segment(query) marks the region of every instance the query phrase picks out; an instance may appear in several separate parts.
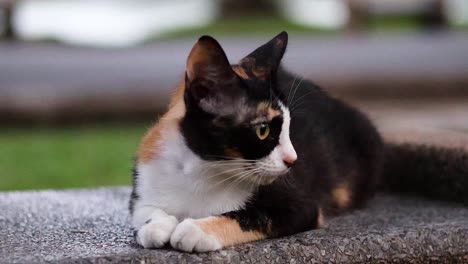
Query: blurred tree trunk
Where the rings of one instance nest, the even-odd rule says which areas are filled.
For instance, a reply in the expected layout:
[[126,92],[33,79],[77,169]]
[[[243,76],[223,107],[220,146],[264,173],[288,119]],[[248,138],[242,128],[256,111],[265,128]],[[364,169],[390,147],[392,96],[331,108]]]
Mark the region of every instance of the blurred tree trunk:
[[[442,28],[447,25],[447,21],[444,8],[446,0],[418,0],[424,4],[420,9],[415,11],[418,13],[413,14],[421,23],[425,28],[434,29]],[[382,1],[382,2],[366,0],[346,0],[350,15],[347,27],[347,29],[353,32],[359,31],[363,31],[369,23],[371,18],[375,16],[369,8],[372,3],[385,6],[386,2]],[[405,14],[405,6],[401,4],[401,13]],[[399,14],[393,13],[389,14],[394,16]]]
[[221,0],[221,13],[222,17],[231,17],[248,16],[259,15],[263,16],[276,15],[275,5],[275,1],[263,0]]
[[370,15],[368,8],[369,2],[366,0],[347,0],[347,3],[349,11],[349,20],[347,25],[347,29],[352,32],[359,32],[364,30],[365,26],[369,23]]
[[11,40],[15,39],[16,37],[13,25],[13,13],[15,2],[14,0],[3,0],[5,1],[0,1],[0,7],[3,9],[4,13],[3,20],[3,24],[5,29],[4,33],[4,37]]
[[430,29],[441,29],[448,25],[447,20],[444,11],[444,4],[445,6],[444,0],[433,0],[428,4],[429,6],[427,13],[422,16],[421,20],[425,27],[426,27]]

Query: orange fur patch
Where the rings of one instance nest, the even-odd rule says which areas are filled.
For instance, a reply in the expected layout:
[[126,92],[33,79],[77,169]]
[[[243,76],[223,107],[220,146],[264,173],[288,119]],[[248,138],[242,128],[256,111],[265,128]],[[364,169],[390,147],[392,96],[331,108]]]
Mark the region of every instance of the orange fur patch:
[[180,81],[171,99],[168,110],[152,128],[151,127],[141,141],[138,152],[138,161],[145,163],[150,161],[157,157],[161,150],[161,144],[163,131],[171,129],[177,129],[177,125],[180,120],[185,114],[185,105],[183,99],[185,88],[184,81]]
[[255,70],[255,69],[252,71],[255,76],[260,79],[265,79],[266,77],[266,71],[262,70]]
[[160,142],[161,138],[161,132],[163,127],[163,123],[158,123],[150,129],[145,135],[141,141],[140,146],[138,152],[138,161],[141,162],[148,162],[155,158],[160,149],[159,150],[158,142]]
[[262,239],[266,237],[266,235],[260,232],[256,231],[243,231],[240,227],[239,223],[235,220],[226,217],[220,216],[214,216],[196,220],[195,219],[195,224],[199,226],[204,232],[217,238],[221,242],[223,246],[228,246]]
[[317,224],[317,228],[321,228],[325,227],[325,218],[323,212],[321,208],[318,209]]
[[181,80],[177,85],[171,97],[170,103],[169,105],[169,109],[171,109],[177,104],[180,102],[183,102],[183,100],[185,89],[185,80]]
[[225,156],[232,158],[241,158],[243,157],[241,152],[239,150],[231,148],[226,148],[224,151]]
[[274,109],[270,107],[268,109],[268,120],[270,120],[270,121],[275,117],[279,116],[281,114],[280,111]]
[[342,184],[332,190],[332,196],[333,200],[338,208],[345,208],[349,206],[351,201],[351,192],[348,186],[344,184]]
[[180,120],[185,114],[185,105],[184,101],[185,85],[185,81],[183,80],[178,83],[178,84],[171,98],[168,111],[167,110],[166,114],[162,117],[168,119],[176,119]]
[[232,66],[233,71],[240,77],[243,79],[249,79],[249,77],[242,67],[241,67],[237,65],[236,66]]
[[262,102],[257,105],[257,110],[261,115],[262,113],[265,114],[266,112],[267,118],[270,121],[275,117],[280,115],[282,113],[278,110],[276,110],[272,108],[270,103],[268,102]]

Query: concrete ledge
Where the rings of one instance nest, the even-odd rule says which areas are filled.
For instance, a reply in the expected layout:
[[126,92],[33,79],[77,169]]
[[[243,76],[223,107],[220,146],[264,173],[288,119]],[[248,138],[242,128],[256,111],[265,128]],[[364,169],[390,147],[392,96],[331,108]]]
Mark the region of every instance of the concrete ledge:
[[468,209],[460,206],[408,198],[400,198],[384,195],[377,196],[365,209],[330,220],[327,229],[311,231],[285,238],[256,242],[226,249],[208,254],[189,254],[176,252],[169,249],[159,250],[146,250],[138,248],[133,241],[127,210],[127,201],[130,189],[126,187],[83,190],[27,192],[9,192],[0,194],[0,250],[1,262],[16,263],[64,262],[71,263],[115,263],[126,262],[157,263],[202,262],[266,263],[323,262],[360,262],[399,263],[414,262],[418,263],[437,262],[453,263],[458,262],[468,262]]

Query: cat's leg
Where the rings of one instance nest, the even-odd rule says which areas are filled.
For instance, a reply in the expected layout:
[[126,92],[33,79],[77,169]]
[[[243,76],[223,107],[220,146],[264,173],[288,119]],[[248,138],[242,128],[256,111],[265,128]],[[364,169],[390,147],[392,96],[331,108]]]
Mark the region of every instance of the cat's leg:
[[156,209],[153,207],[142,207],[136,209],[133,215],[133,225],[135,229],[135,238],[138,244],[146,248],[161,248],[165,244],[169,242],[170,238],[178,223],[177,218],[173,216],[168,214],[160,209]]
[[171,246],[182,251],[193,252],[203,252],[217,250],[224,247],[267,238],[289,235],[311,229],[317,228],[323,226],[323,216],[321,210],[317,207],[314,208],[307,208],[306,211],[296,210],[292,210],[272,212],[261,212],[253,210],[242,210],[230,212],[220,216],[215,216],[199,219],[186,219],[177,226],[171,237]]

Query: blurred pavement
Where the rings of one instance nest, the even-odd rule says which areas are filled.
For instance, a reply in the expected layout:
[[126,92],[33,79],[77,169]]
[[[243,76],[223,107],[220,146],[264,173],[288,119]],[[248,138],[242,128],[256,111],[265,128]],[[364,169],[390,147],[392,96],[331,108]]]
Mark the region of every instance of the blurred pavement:
[[[0,43],[0,118],[4,120],[56,119],[105,117],[112,116],[146,116],[164,109],[172,88],[182,76],[187,55],[196,39],[159,42],[140,47],[121,49],[101,49],[68,47],[55,44],[24,43],[18,44]],[[291,36],[284,62],[286,68],[312,79],[333,95],[348,98],[410,98],[414,99],[431,98],[456,98],[468,96],[468,35],[441,33],[439,34],[351,36],[345,37],[336,36],[313,38]],[[233,64],[271,37],[267,36],[260,38],[219,39]]]

